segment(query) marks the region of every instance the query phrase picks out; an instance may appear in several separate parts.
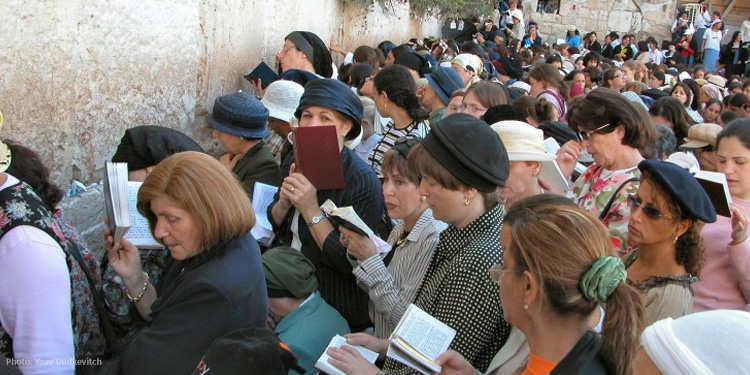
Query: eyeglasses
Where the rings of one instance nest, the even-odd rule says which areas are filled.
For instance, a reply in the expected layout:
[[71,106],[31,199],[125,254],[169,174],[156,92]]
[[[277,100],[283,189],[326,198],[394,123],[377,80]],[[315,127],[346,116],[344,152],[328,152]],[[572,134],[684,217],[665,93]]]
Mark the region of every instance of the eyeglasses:
[[461,112],[464,110],[465,106],[463,104],[460,104],[456,105],[449,105],[447,109],[453,112]]
[[625,76],[621,74],[617,74],[613,76],[613,79],[621,78],[625,78]]
[[644,205],[638,197],[633,194],[627,196],[627,203],[631,210],[635,210],[636,207],[642,209],[644,214],[649,218],[655,220],[664,217],[663,213],[651,204]]
[[488,110],[487,109],[474,105],[469,105],[464,107],[464,111],[467,113],[474,113],[485,112]]
[[293,49],[297,49],[297,47],[293,45],[289,46],[287,46],[283,47],[279,53],[280,54],[284,54],[288,52],[289,50]]
[[525,271],[521,269],[512,269],[506,268],[505,264],[494,264],[489,270],[490,279],[499,285],[502,275],[506,273],[510,273],[520,275]]
[[596,133],[609,126],[610,126],[610,122],[606,124],[601,126],[593,130],[589,131],[582,131],[576,132],[576,138],[578,142],[580,142],[584,140],[588,140],[590,139],[592,134]]

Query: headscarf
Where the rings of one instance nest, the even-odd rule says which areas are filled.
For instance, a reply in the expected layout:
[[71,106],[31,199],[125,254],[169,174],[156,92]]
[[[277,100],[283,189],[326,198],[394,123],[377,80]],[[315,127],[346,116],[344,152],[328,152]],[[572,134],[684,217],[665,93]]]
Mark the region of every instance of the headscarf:
[[266,251],[262,256],[268,294],[269,298],[280,297],[305,298],[318,289],[318,282],[315,276],[315,266],[299,251],[290,247],[276,247]]
[[173,154],[185,151],[193,151],[204,152],[204,150],[194,141],[183,133],[167,127],[147,125],[127,129],[118,146],[112,158],[112,162],[124,162],[128,164],[128,171],[132,171],[142,169],[156,165],[160,162]]

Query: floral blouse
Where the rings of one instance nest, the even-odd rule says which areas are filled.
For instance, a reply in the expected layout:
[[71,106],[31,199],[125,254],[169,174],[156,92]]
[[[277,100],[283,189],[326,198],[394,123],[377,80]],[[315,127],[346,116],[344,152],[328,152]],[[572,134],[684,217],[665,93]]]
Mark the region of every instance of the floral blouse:
[[570,198],[579,206],[594,216],[599,217],[602,211],[614,194],[618,194],[612,205],[602,221],[609,231],[611,241],[619,256],[625,255],[632,245],[628,239],[628,224],[630,212],[626,199],[628,195],[636,192],[639,185],[639,180],[633,181],[618,191],[619,187],[626,181],[632,178],[640,179],[641,174],[637,167],[618,171],[608,171],[603,167],[594,163],[580,176],[566,194]]

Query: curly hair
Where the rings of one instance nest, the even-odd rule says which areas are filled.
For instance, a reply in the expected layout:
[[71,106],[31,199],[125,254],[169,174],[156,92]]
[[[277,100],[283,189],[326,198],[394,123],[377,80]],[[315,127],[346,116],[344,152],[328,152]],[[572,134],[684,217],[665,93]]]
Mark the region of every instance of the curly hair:
[[417,88],[414,79],[405,67],[398,65],[392,65],[381,70],[374,78],[374,86],[378,93],[385,92],[390,100],[397,106],[404,109],[413,120],[420,121],[427,119],[429,116],[429,112],[421,106],[416,95]]
[[57,206],[64,196],[64,192],[50,181],[50,174],[48,169],[43,163],[39,155],[32,150],[14,141],[6,139],[2,141],[9,147],[13,158],[11,164],[6,172],[24,182],[28,184],[39,196],[49,210],[54,212]]

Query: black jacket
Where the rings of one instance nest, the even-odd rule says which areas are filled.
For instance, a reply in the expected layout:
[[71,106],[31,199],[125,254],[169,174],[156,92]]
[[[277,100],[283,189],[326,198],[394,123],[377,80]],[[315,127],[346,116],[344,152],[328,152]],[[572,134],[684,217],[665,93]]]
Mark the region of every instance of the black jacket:
[[591,330],[587,330],[585,334],[564,358],[557,365],[549,375],[605,375],[609,374],[600,351],[602,343],[600,335]]

